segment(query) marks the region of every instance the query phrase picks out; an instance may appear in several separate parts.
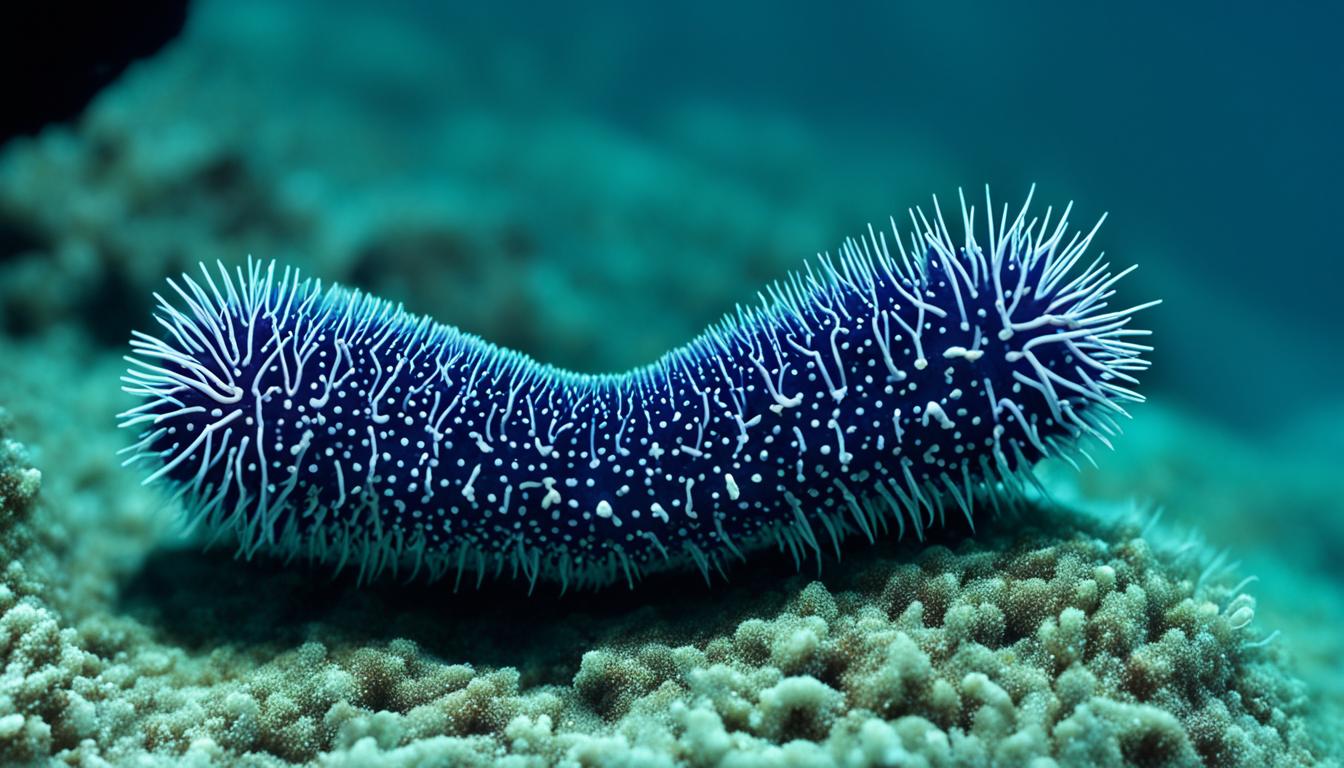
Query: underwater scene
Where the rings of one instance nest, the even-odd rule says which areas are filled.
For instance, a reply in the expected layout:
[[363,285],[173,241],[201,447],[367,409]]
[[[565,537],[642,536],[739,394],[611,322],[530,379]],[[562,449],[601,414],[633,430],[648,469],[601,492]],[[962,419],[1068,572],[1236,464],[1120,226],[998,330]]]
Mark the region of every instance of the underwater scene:
[[156,0],[137,6],[0,12],[9,65],[0,157],[0,765],[665,767],[1056,766],[1315,766],[1344,762],[1344,372],[1337,281],[1344,67],[1334,50],[1344,11],[1328,4],[817,4],[430,2]]

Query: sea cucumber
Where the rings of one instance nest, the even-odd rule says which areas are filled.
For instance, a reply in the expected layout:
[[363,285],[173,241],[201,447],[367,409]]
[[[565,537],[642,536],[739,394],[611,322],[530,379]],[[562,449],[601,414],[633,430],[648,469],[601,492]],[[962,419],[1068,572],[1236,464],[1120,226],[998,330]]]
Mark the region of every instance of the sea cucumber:
[[431,577],[498,574],[591,587],[677,564],[694,563],[705,577],[762,546],[777,545],[799,559],[835,549],[852,533],[873,539],[891,527],[921,537],[950,510],[973,522],[976,504],[993,506],[1023,490],[1038,459],[1079,453],[1085,436],[1109,446],[1127,402],[1140,402],[1134,375],[1148,367],[1132,315],[1158,302],[1111,310],[1114,287],[1133,267],[1113,274],[1104,257],[1082,260],[1101,222],[1086,234],[1069,230],[1067,206],[1058,217],[1030,215],[1031,194],[1013,219],[1004,205],[996,221],[987,190],[984,240],[977,239],[976,210],[961,197],[963,242],[955,245],[935,197],[931,217],[914,208],[909,240],[872,229],[762,292],[760,298],[650,365],[618,375],[587,375],[557,369],[359,291],[322,285],[272,261],[169,280],[175,300],[157,294],[159,336],[134,332],[124,389],[143,401],[120,416],[121,426],[141,429],[127,461],[153,464],[145,483],[164,479],[183,498],[189,523],[235,538],[244,557],[262,550],[357,567],[361,581],[387,571]]

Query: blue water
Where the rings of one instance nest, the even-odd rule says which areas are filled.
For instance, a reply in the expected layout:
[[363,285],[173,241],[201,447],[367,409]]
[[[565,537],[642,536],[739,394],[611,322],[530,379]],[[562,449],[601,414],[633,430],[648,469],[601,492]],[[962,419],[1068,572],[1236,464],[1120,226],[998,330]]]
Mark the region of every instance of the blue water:
[[[95,525],[49,522],[82,536],[115,513],[137,522],[106,538],[116,557],[88,558],[90,572],[137,562],[161,544],[142,524],[163,498],[122,494],[112,414],[128,405],[113,376],[132,329],[154,330],[151,295],[168,275],[219,259],[235,265],[251,254],[366,290],[546,362],[585,372],[618,372],[653,361],[813,255],[904,212],[937,194],[951,213],[960,187],[978,205],[986,184],[1013,208],[1035,183],[1037,207],[1076,202],[1071,219],[1083,228],[1110,212],[1094,244],[1119,269],[1140,265],[1116,287],[1115,309],[1163,298],[1139,318],[1155,345],[1133,428],[1090,468],[1062,480],[1081,499],[1161,507],[1175,530],[1193,530],[1254,577],[1257,629],[1281,630],[1274,659],[1306,679],[1312,706],[1327,714],[1344,710],[1344,570],[1344,355],[1340,355],[1340,179],[1344,177],[1344,62],[1337,52],[1344,6],[1325,3],[737,3],[491,3],[199,0],[181,37],[113,83],[78,120],[0,146],[0,358],[0,393],[44,462],[50,509],[101,515]],[[88,401],[63,429],[36,429],[15,404],[54,391]],[[104,374],[106,403],[67,387],[69,370]],[[72,477],[55,461],[73,441],[85,450]],[[3,377],[14,360],[35,365],[20,387]],[[87,491],[98,503],[70,502]]]
[[[1334,251],[1344,153],[1338,138],[1344,125],[1344,65],[1334,51],[1344,11],[1327,3],[1211,3],[1037,4],[1028,9],[999,3],[851,4],[723,4],[697,0],[667,5],[600,2],[548,7],[525,2],[453,5],[427,3],[396,11],[439,31],[442,44],[464,54],[466,71],[418,70],[417,77],[453,79],[497,106],[525,112],[578,114],[657,144],[673,115],[706,104],[734,113],[776,116],[815,142],[822,169],[804,168],[783,183],[842,185],[855,194],[838,217],[854,223],[879,220],[928,194],[989,183],[1014,196],[1036,181],[1049,198],[1073,199],[1088,213],[1112,212],[1102,245],[1119,260],[1143,265],[1129,287],[1132,296],[1162,295],[1170,302],[1151,319],[1161,335],[1150,389],[1244,427],[1271,428],[1300,408],[1341,397],[1342,356],[1329,353],[1342,327],[1331,299],[1341,269]],[[384,102],[381,107],[420,114],[458,107],[456,89],[448,86],[440,104]],[[377,68],[399,52],[363,50],[350,59]],[[726,146],[713,161],[731,167],[737,152]],[[910,195],[888,197],[892,182]],[[512,73],[492,69],[501,57]]]

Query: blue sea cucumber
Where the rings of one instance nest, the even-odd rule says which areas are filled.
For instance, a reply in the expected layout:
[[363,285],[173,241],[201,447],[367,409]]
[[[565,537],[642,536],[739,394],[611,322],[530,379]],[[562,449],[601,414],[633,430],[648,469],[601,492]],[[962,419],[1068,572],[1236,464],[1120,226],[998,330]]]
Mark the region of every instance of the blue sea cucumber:
[[935,197],[931,217],[915,208],[908,242],[872,229],[760,294],[760,304],[743,308],[651,365],[617,375],[585,375],[557,369],[358,291],[329,287],[269,262],[170,280],[174,301],[157,294],[159,336],[134,332],[124,389],[144,401],[121,415],[121,425],[142,430],[127,462],[151,461],[147,482],[164,479],[185,499],[189,522],[233,537],[246,557],[262,550],[356,566],[362,580],[388,570],[431,576],[501,573],[591,587],[679,563],[694,563],[704,575],[762,546],[777,545],[798,557],[817,556],[858,532],[871,540],[889,527],[921,536],[950,510],[972,520],[974,508],[1022,492],[1038,459],[1077,453],[1084,436],[1108,445],[1127,402],[1141,402],[1134,375],[1148,366],[1131,317],[1153,303],[1110,309],[1115,284],[1134,267],[1113,274],[1103,257],[1083,261],[1095,233],[1071,232],[1064,212],[1029,218],[1031,197],[1011,221],[1005,205],[996,220],[986,191],[987,222],[980,241],[974,208],[961,199],[963,242],[955,245]]

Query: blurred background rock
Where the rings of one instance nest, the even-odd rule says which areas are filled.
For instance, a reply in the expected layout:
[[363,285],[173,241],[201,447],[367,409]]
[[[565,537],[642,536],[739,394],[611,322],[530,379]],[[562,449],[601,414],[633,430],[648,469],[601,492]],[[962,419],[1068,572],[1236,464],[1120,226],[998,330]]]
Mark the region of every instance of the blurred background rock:
[[1344,12],[1331,4],[1072,4],[861,4],[679,3],[483,4],[193,1],[179,36],[174,3],[110,16],[66,14],[36,58],[9,44],[2,75],[14,105],[0,144],[0,399],[43,476],[45,535],[58,579],[44,598],[71,620],[113,621],[119,592],[155,547],[174,540],[157,497],[139,490],[115,465],[118,362],[131,328],[144,328],[163,278],[205,262],[277,259],[326,280],[355,285],[548,362],[585,371],[614,371],[650,362],[815,253],[936,194],[980,200],[987,182],[998,200],[1015,206],[1033,181],[1041,204],[1074,202],[1079,224],[1111,212],[1097,244],[1120,264],[1139,263],[1117,301],[1167,300],[1142,320],[1156,331],[1156,362],[1130,435],[1094,470],[1058,481],[1088,498],[1153,500],[1260,578],[1257,621],[1277,629],[1315,695],[1335,709],[1344,699],[1344,574],[1335,555],[1344,547],[1344,359],[1339,349],[1337,222],[1344,162],[1341,59],[1332,52]]

